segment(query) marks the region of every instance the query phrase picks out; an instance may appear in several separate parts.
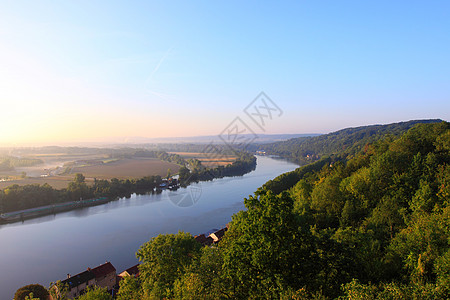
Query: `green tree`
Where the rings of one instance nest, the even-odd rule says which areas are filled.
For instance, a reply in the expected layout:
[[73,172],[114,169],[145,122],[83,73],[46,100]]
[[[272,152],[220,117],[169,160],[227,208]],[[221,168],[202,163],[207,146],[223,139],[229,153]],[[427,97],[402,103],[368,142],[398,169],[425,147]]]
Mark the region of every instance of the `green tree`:
[[76,200],[85,199],[90,197],[90,190],[86,183],[85,182],[85,178],[83,174],[77,173],[74,178],[73,181],[68,184],[68,186],[67,190],[70,194],[71,195],[71,199],[75,201]]
[[85,177],[84,175],[80,173],[76,173],[73,181],[78,184],[84,183],[85,181]]
[[352,281],[342,286],[342,289],[345,295],[339,298],[341,300],[347,299],[350,300],[375,300],[376,298],[376,293],[377,289],[376,286],[370,285],[372,284],[367,285],[361,284],[357,279],[353,279]]
[[437,276],[436,281],[438,289],[442,291],[442,293],[447,295],[450,296],[450,249],[448,249],[445,253],[436,259],[434,267],[434,270]]
[[137,278],[135,278],[132,276],[126,276],[120,281],[119,286],[119,291],[117,297],[118,300],[137,300],[141,298],[142,291],[141,288],[140,284]]
[[185,183],[189,179],[190,173],[189,169],[187,167],[183,166],[179,169],[179,176],[180,182]]
[[173,290],[174,282],[184,274],[194,259],[199,255],[201,246],[189,233],[180,232],[176,234],[159,235],[153,238],[148,242],[141,246],[137,253],[137,257],[142,263],[139,268],[140,272],[139,280],[141,280],[144,293],[150,297],[161,298],[168,298],[173,297]]
[[55,283],[50,283],[50,286],[48,290],[53,300],[66,300],[67,298],[67,296],[66,296],[69,289],[68,285],[61,282],[61,280],[59,280]]
[[218,299],[213,297],[209,297],[208,292],[205,288],[204,282],[201,279],[199,274],[189,272],[185,274],[180,278],[175,281],[174,286],[174,293],[175,299],[191,300],[202,299]]
[[98,287],[90,288],[88,287],[85,294],[82,295],[76,298],[78,300],[113,300],[113,298],[108,292],[106,288],[102,288]]
[[49,295],[49,293],[46,288],[41,285],[37,284],[31,284],[22,287],[17,290],[14,296],[14,300],[24,300],[32,294],[34,298],[40,299],[42,300],[46,300]]
[[445,253],[449,250],[450,232],[450,207],[446,207],[441,213],[434,213],[430,214],[424,213],[414,215],[406,228],[400,231],[397,235],[391,242],[389,249],[389,256],[390,260],[399,260],[404,262],[404,266],[413,281],[421,283],[434,283],[436,276],[436,271],[439,271],[440,277],[445,279],[445,273],[442,269],[442,266],[446,265]]
[[316,221],[319,225],[324,227],[335,226],[338,224],[339,217],[341,214],[342,209],[345,204],[345,200],[341,192],[340,187],[341,178],[336,174],[330,174],[319,181],[311,193],[311,208],[317,211],[317,216]]
[[214,247],[203,247],[201,250],[201,254],[197,259],[193,261],[187,272],[179,279],[174,283],[174,293],[176,299],[217,299],[230,296],[226,292],[227,281],[223,276],[222,266],[223,262],[221,249]]
[[244,201],[248,211],[242,211],[235,215],[230,228],[220,246],[223,250],[224,268],[224,276],[230,281],[228,294],[233,298],[278,298],[289,287],[296,290],[308,283],[314,269],[311,257],[311,235],[308,229],[303,228],[299,219],[293,212],[293,202],[286,192],[276,196],[271,191],[257,195],[251,196]]

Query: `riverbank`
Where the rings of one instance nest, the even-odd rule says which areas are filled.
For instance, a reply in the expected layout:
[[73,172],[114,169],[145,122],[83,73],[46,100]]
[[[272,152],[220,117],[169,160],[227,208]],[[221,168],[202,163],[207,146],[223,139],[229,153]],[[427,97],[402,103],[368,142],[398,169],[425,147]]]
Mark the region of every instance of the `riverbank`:
[[[20,221],[27,218],[53,213],[54,205],[60,207],[56,209],[56,212],[69,210],[77,207],[73,201],[76,199],[97,199],[105,197],[111,200],[123,197],[130,197],[133,193],[142,194],[152,192],[164,182],[162,176],[148,176],[140,178],[122,179],[113,178],[109,180],[103,179],[94,179],[93,184],[88,184],[84,175],[78,172],[70,183],[67,188],[60,189],[56,189],[47,184],[33,184],[21,186],[15,184],[0,190],[0,211],[6,215],[1,217],[0,222],[11,222]],[[220,178],[232,176],[240,176],[246,174],[255,169],[256,165],[256,158],[252,155],[248,153],[243,153],[231,164],[224,167],[220,166],[215,168],[204,168],[199,161],[193,160],[187,162],[177,155],[162,152],[160,153],[168,155],[160,158],[168,161],[179,159],[183,163],[178,172],[181,186],[186,186],[193,182],[205,181]],[[144,155],[155,156],[155,153],[149,151],[134,155],[139,158]],[[22,209],[32,209],[32,211],[21,211],[25,214],[16,213]],[[59,206],[63,203],[68,203],[68,205]],[[189,169],[184,165],[189,165]]]
[[104,204],[112,200],[105,197],[94,199],[90,199],[68,202],[61,203],[50,205],[33,208],[1,214],[0,217],[0,224],[4,224],[17,222],[22,221],[29,219],[35,218],[57,213],[64,212],[79,208],[94,206]]

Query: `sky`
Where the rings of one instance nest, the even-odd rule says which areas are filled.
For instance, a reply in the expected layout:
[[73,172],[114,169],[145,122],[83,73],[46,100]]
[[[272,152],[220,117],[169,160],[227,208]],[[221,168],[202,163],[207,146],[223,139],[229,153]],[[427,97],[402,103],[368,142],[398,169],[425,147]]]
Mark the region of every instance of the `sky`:
[[[349,127],[430,118],[450,119],[450,2],[442,1],[169,1],[1,1],[0,6],[0,146],[54,144],[87,141],[126,141],[130,137],[176,137],[220,134],[238,117],[252,132],[269,134],[290,133],[326,133]],[[245,113],[245,108],[263,91],[279,109],[261,128]]]

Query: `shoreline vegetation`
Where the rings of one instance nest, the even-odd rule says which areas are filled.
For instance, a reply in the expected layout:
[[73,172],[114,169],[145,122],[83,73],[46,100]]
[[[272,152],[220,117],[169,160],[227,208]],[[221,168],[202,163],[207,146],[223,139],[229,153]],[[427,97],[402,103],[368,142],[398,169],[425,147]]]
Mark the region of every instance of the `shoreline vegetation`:
[[[0,224],[15,222],[83,207],[99,205],[123,197],[129,198],[133,194],[144,194],[155,191],[163,181],[162,176],[147,176],[137,179],[121,179],[113,178],[109,180],[103,179],[94,179],[93,184],[87,185],[84,174],[78,173],[67,188],[56,189],[45,183],[41,185],[33,184],[20,186],[15,184],[0,190]],[[229,165],[212,168],[204,167],[198,159],[185,160],[182,156],[175,154],[170,154],[164,151],[141,150],[134,153],[134,157],[140,157],[157,158],[163,161],[172,162],[180,165],[179,174],[180,186],[185,187],[192,182],[207,181],[219,178],[233,176],[241,176],[255,169],[256,165],[256,158],[251,154],[244,152],[234,153],[237,157],[235,161]]]

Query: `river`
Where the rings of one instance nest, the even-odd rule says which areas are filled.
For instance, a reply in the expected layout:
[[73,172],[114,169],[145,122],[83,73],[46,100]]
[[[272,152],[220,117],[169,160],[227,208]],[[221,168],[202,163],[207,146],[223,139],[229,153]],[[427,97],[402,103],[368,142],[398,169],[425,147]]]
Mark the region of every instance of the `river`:
[[89,207],[67,212],[0,226],[0,299],[11,299],[18,288],[27,284],[38,283],[48,287],[50,282],[65,279],[68,273],[74,275],[87,269],[109,261],[114,265],[119,273],[138,262],[134,254],[142,244],[161,233],[175,233],[181,230],[195,235],[223,227],[230,221],[233,214],[244,209],[243,198],[250,195],[265,182],[283,173],[293,170],[299,166],[289,162],[264,156],[257,156],[257,166],[255,170],[243,176],[217,179],[212,181],[193,184],[188,187],[173,191],[166,190],[159,194],[141,195],[132,194],[131,198],[124,198],[94,207]]

